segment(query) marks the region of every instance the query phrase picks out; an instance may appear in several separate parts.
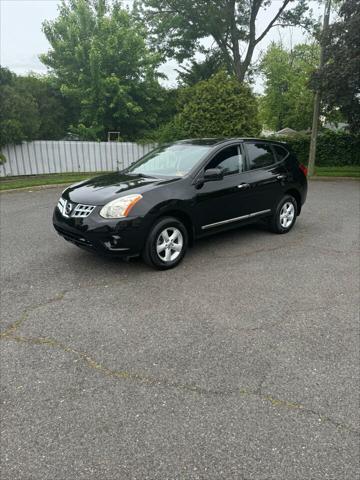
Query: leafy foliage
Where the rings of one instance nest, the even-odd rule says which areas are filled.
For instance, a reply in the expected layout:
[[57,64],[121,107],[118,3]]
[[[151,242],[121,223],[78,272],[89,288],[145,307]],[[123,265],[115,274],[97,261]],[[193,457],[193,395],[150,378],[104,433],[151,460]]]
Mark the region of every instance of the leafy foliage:
[[0,113],[0,146],[10,143],[18,143],[24,140],[29,140],[36,137],[40,122],[36,101],[30,92],[21,91],[16,84],[16,76],[7,69],[0,67],[0,102],[1,106]]
[[[360,134],[354,135],[344,132],[336,132],[329,130],[325,130],[320,133],[317,140],[316,161],[316,166],[351,166],[360,165]],[[278,140],[287,142],[295,152],[300,162],[307,164],[308,160],[310,141],[310,135],[304,134],[297,134],[299,135],[288,137],[277,137]]]
[[297,130],[304,130],[311,127],[313,106],[313,93],[309,86],[309,78],[316,68],[319,60],[319,47],[314,44],[309,45],[303,44],[295,46],[293,50],[287,51],[281,44],[271,43],[261,63],[261,71],[265,78],[265,93],[261,100],[261,116],[266,126],[277,131],[283,128],[288,127]]
[[[309,29],[313,24],[310,13],[307,0],[282,0],[277,3],[278,7],[276,14],[270,17],[269,8],[272,0],[255,0],[251,1],[227,0],[136,0],[135,9],[150,28],[150,33],[154,46],[162,51],[165,57],[175,58],[179,61],[192,58],[197,51],[206,52],[203,40],[210,38],[214,41],[220,51],[229,71],[233,72],[240,81],[244,80],[250,66],[255,48],[274,26],[282,27],[294,25]],[[268,23],[260,33],[256,31],[256,20],[260,12],[268,14]]]
[[66,115],[66,109],[64,105],[64,99],[60,93],[52,86],[51,79],[34,75],[22,76],[17,76],[5,68],[0,67],[0,101],[1,105],[0,116],[0,146],[10,143],[16,143],[36,139],[58,139],[63,137],[65,133]]
[[37,105],[39,122],[36,134],[33,138],[42,139],[59,139],[64,137],[68,120],[67,101],[53,83],[52,79],[48,77],[41,77],[34,75],[18,76],[16,82],[19,93],[23,95],[31,94]]
[[134,138],[159,124],[159,118],[167,107],[156,69],[159,62],[159,57],[149,52],[145,43],[146,32],[142,26],[134,21],[127,11],[121,8],[120,2],[116,1],[108,4],[105,0],[63,0],[58,18],[53,21],[44,23],[44,32],[52,48],[47,54],[42,56],[42,60],[55,74],[61,91],[79,106],[79,118],[71,131],[89,139],[106,139],[107,131],[119,131],[123,139]]
[[194,86],[183,89],[179,95],[179,112],[170,123],[159,131],[159,141],[168,141],[183,138],[213,137],[222,136],[226,137],[239,136],[252,136],[260,133],[256,99],[247,85],[239,82],[234,76],[229,76],[225,71],[220,71],[208,80],[199,82]]
[[180,85],[185,86],[190,86],[194,85],[200,81],[204,80],[208,80],[211,76],[215,74],[222,69],[226,69],[226,65],[224,61],[220,50],[214,50],[208,53],[207,53],[204,59],[199,61],[194,59],[192,59],[189,66],[181,66],[179,72],[178,78]]
[[360,9],[360,2],[357,0],[345,0],[340,9],[339,16],[339,20],[330,26],[328,34],[325,40],[325,65],[318,77],[323,100],[325,104],[325,109],[329,112],[339,109],[349,123],[350,127],[353,132],[359,132],[360,128]]

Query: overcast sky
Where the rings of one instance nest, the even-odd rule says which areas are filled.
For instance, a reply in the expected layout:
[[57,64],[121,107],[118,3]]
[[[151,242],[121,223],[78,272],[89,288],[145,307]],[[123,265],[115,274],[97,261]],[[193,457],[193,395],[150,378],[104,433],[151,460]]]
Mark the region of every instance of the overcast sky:
[[[46,73],[46,69],[37,58],[39,54],[45,52],[49,49],[49,45],[41,29],[42,23],[45,19],[49,20],[57,17],[60,0],[0,0],[0,15],[1,19],[0,38],[1,43],[0,56],[0,63],[18,74],[23,74],[33,71],[39,73]],[[271,41],[282,39],[283,43],[288,46],[303,42],[306,38],[303,32],[298,28],[276,29],[272,30],[259,47],[256,53],[258,55],[264,50]],[[258,32],[268,23],[270,14],[276,11],[280,2],[275,0],[267,13],[260,16],[257,25]],[[176,62],[170,62],[162,67],[168,78],[167,84],[174,85],[176,78]],[[317,2],[311,2],[316,14],[319,15],[319,7]],[[256,90],[261,90],[261,83],[257,82]]]

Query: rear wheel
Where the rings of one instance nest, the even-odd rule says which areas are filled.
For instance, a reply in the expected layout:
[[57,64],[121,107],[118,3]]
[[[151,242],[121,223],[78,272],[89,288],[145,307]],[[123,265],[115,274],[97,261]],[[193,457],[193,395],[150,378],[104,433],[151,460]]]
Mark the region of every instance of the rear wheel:
[[295,224],[297,215],[297,203],[294,197],[290,195],[286,195],[279,203],[276,209],[275,213],[271,218],[269,222],[270,228],[274,233],[283,234],[289,232]]
[[171,217],[165,217],[167,218],[160,219],[153,227],[147,239],[142,255],[143,258],[146,263],[154,268],[163,270],[172,268],[179,264],[183,258],[186,252],[188,243],[188,236],[187,231],[182,222],[175,218]]

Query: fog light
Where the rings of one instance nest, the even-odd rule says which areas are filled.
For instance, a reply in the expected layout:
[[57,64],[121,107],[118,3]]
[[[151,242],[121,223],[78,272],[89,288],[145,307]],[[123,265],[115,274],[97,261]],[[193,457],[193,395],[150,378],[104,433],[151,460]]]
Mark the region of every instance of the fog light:
[[110,240],[110,242],[111,246],[115,247],[118,246],[121,239],[121,237],[117,235],[113,235]]

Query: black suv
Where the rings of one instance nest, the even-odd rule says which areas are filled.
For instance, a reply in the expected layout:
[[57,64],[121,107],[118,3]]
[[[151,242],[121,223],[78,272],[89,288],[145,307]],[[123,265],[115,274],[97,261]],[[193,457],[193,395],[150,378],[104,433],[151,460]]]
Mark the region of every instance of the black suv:
[[147,263],[159,269],[166,269],[176,266],[183,258],[189,244],[199,237],[259,220],[266,220],[275,233],[286,233],[293,227],[305,201],[307,193],[306,168],[300,164],[286,144],[272,141],[245,138],[241,139],[208,139],[186,140],[162,146],[152,151],[123,171],[96,177],[71,186],[63,192],[53,215],[53,226],[62,237],[78,246],[100,252],[129,257],[141,254]]

